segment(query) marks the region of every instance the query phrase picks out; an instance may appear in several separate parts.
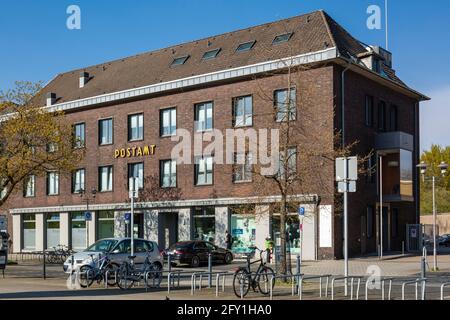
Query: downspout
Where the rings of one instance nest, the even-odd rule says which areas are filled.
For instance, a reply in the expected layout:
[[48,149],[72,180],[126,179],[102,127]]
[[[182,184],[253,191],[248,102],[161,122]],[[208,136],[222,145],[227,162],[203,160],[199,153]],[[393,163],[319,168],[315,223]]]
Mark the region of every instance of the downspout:
[[341,76],[341,111],[342,131],[342,148],[345,148],[345,76],[346,72],[350,69],[352,62],[344,58],[347,62],[347,64],[346,68],[342,71]]
[[413,163],[415,170],[415,181],[416,179],[415,188],[415,201],[416,219],[415,223],[420,225],[420,176],[418,168],[416,166],[420,161],[420,152],[421,154],[420,145],[420,113],[419,104],[417,101],[414,105],[415,137],[415,147],[414,145],[415,151],[415,163]]

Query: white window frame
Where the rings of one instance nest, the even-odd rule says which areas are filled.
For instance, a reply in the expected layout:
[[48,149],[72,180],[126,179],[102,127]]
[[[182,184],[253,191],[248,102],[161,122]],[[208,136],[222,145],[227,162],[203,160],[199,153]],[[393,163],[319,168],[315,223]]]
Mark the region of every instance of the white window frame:
[[[200,156],[195,158],[195,186],[209,185],[213,185],[214,179],[214,169],[213,156]],[[202,179],[199,178],[202,177]]]
[[253,97],[250,95],[245,96],[237,97],[233,99],[233,107],[234,127],[249,127],[253,125]]
[[[177,165],[176,160],[163,160],[162,159],[160,168],[161,172],[160,174],[161,178],[161,187],[164,188],[173,188],[177,186]],[[169,183],[165,183],[168,179]],[[166,172],[166,169],[168,169],[168,172]]]
[[[99,191],[102,192],[112,192],[113,190],[113,186],[114,180],[113,173],[114,171],[113,166],[101,166],[99,169]],[[104,183],[104,178],[105,176],[106,188],[105,187]]]
[[47,195],[50,196],[54,196],[59,195],[59,173],[56,171],[52,171],[47,173]]
[[[176,108],[169,108],[167,109],[162,109],[160,112],[160,118],[161,116],[160,123],[161,128],[160,133],[161,137],[165,137],[172,136],[176,135],[177,125],[177,112]],[[167,127],[167,132],[166,130]]]
[[[114,134],[113,121],[112,117],[108,119],[103,119],[99,120],[99,145],[103,146],[104,145],[109,145],[113,144],[114,139],[113,138]],[[103,124],[107,124],[106,126]]]
[[[213,129],[214,127],[214,103],[210,101],[211,102],[207,102],[195,104],[195,128],[196,132],[205,132]],[[208,126],[208,119],[211,119],[210,124],[210,126]]]

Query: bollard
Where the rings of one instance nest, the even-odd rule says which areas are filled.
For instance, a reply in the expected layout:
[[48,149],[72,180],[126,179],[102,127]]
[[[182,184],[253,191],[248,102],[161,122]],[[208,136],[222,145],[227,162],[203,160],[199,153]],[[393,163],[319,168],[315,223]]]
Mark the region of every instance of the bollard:
[[212,255],[210,252],[208,255],[208,274],[209,272],[208,279],[208,288],[211,288],[212,286]]
[[266,259],[268,264],[272,263],[271,262],[271,251],[268,247],[266,250],[266,255],[267,255]]
[[167,257],[168,261],[168,271],[170,274],[172,267],[172,261],[171,254],[168,254],[168,259]]
[[44,249],[43,254],[43,279],[46,280],[46,253]]
[[300,275],[301,273],[301,256],[299,255],[297,255],[297,263],[296,261],[297,265],[297,275]]
[[405,253],[405,243],[406,242],[402,241],[402,254],[404,257]]

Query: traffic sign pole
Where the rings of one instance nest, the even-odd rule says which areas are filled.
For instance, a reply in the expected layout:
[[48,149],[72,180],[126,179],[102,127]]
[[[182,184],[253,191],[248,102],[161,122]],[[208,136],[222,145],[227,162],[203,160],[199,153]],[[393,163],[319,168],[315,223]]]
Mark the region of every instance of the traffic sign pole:
[[347,158],[346,158],[344,166],[344,180],[345,184],[344,197],[344,271],[346,279],[345,280],[345,296],[348,296],[348,283],[347,279],[348,275],[348,178],[347,180],[348,174],[348,163]]

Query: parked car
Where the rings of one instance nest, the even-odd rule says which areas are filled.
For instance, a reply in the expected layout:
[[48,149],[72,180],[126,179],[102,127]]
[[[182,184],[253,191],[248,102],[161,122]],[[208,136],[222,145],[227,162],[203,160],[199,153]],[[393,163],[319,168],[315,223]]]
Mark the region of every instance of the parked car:
[[219,263],[230,264],[234,258],[231,251],[217,246],[208,241],[186,241],[184,242],[180,242],[173,244],[170,248],[165,251],[165,259],[170,253],[171,257],[171,261],[173,265],[182,264],[187,264],[193,267],[197,267],[204,263],[208,263],[208,255],[211,254],[213,263]]
[[[108,239],[103,239],[98,241],[83,251],[73,254],[73,265],[75,270],[80,267],[87,264],[95,266],[95,262],[92,261],[91,254],[96,259],[100,255],[109,254],[112,263],[118,266],[123,262],[127,260],[131,253],[131,238],[112,238]],[[134,254],[136,257],[134,261],[138,265],[144,263],[146,257],[149,254],[151,262],[156,264],[159,268],[163,269],[164,261],[163,253],[160,251],[156,242],[142,239],[134,239]],[[63,266],[64,272],[69,273],[71,272],[72,262],[72,256],[65,261]]]
[[450,234],[446,234],[446,235],[441,236],[439,240],[438,239],[438,244],[441,246],[450,247]]

